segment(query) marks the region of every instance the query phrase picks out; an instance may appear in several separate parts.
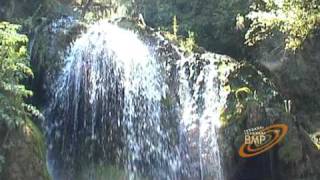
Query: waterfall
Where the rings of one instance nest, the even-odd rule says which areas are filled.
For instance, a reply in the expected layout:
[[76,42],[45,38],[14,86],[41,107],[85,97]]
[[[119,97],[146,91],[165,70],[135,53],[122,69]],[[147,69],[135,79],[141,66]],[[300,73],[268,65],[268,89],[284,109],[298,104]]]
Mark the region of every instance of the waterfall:
[[223,176],[217,138],[217,133],[220,109],[224,103],[221,92],[217,69],[213,62],[205,63],[199,74],[195,75],[186,72],[192,69],[184,64],[193,61],[181,55],[179,68],[180,72],[178,78],[180,82],[179,89],[180,102],[176,102],[179,114],[176,119],[167,119],[169,113],[163,103],[167,96],[167,92],[170,87],[166,81],[166,64],[159,61],[152,45],[146,45],[135,32],[119,28],[104,21],[100,21],[93,25],[85,32],[70,46],[61,71],[56,80],[52,85],[50,105],[46,109],[46,128],[47,136],[49,165],[55,180],[82,180],[117,179],[117,177],[102,177],[98,172],[115,167],[112,171],[119,170],[121,175],[118,179],[157,179],[161,180],[198,179],[207,179],[222,180]]
[[[220,126],[219,118],[220,116],[220,112],[223,107],[224,102],[226,98],[226,94],[223,90],[220,82],[218,70],[216,65],[218,59],[214,57],[211,57],[209,62],[205,62],[200,65],[201,70],[191,68],[195,66],[189,63],[196,60],[186,58],[181,61],[181,68],[180,72],[181,82],[181,88],[180,95],[182,99],[182,118],[181,125],[185,135],[189,141],[187,147],[191,150],[188,156],[192,157],[194,162],[199,168],[198,179],[206,179],[223,180],[223,173],[222,164],[219,151],[218,142],[218,135],[217,131]],[[205,60],[205,56],[210,56],[210,54],[203,54]],[[193,79],[194,82],[189,82]]]

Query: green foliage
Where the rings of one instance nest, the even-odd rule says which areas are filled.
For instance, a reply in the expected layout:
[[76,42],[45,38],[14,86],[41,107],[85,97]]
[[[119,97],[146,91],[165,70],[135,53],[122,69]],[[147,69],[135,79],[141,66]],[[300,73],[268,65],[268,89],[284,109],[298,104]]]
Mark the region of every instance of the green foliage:
[[257,97],[256,97],[249,87],[236,87],[231,89],[231,93],[232,95],[229,99],[229,107],[223,110],[223,111],[220,116],[221,121],[224,123],[228,123],[236,119],[236,120],[240,120],[244,118],[245,116],[245,112],[247,108],[250,104],[257,103],[258,101]]
[[182,50],[183,50],[188,53],[194,52],[193,51],[196,46],[195,36],[194,32],[188,31],[188,36],[185,40],[181,41],[180,45],[181,45]]
[[251,7],[251,11],[247,14],[247,18],[252,21],[249,29],[246,34],[246,44],[251,46],[262,40],[266,39],[268,37],[273,35],[275,31],[279,31],[285,35],[285,45],[286,49],[289,49],[294,51],[302,46],[303,42],[310,36],[319,25],[320,21],[320,2],[315,0],[255,0]]
[[221,113],[220,119],[224,125],[228,125],[229,123],[240,122],[246,119],[251,108],[262,107],[267,107],[282,110],[283,109],[281,97],[279,95],[275,90],[275,86],[266,75],[257,69],[252,65],[244,63],[236,67],[232,72],[227,78],[227,82],[224,87],[228,94],[225,107]]
[[248,96],[252,94],[252,91],[247,87],[242,87],[238,89],[235,91],[235,94],[238,101],[242,101],[243,100]]
[[176,16],[174,15],[172,19],[172,26],[171,28],[172,32],[166,31],[164,32],[164,36],[171,41],[176,43],[184,52],[188,54],[192,53],[194,49],[196,46],[195,33],[189,30],[188,33],[188,37],[183,37],[185,36],[181,35],[178,33],[179,29],[178,21]]
[[30,97],[33,93],[24,86],[21,81],[28,77],[33,76],[32,70],[30,69],[28,60],[26,45],[28,40],[26,36],[21,34],[17,33],[17,31],[20,27],[17,25],[10,24],[6,22],[0,22],[0,120],[5,122],[9,127],[17,126],[24,122],[27,117],[33,114],[36,115],[41,115],[36,108],[24,102],[24,98]]
[[245,51],[243,46],[244,40],[244,31],[239,31],[235,26],[237,14],[242,14],[247,13],[249,6],[249,1],[245,0],[227,0],[223,1],[219,0],[174,0],[176,1],[168,0],[150,0],[142,2],[142,13],[147,24],[156,28],[161,27],[167,31],[172,29],[172,17],[176,16],[177,20],[179,21],[178,32],[184,36],[188,36],[188,31],[193,31],[196,35],[195,40],[197,44],[209,50],[219,53],[230,55],[234,57],[242,57]]
[[195,47],[196,47],[195,34],[194,32],[188,31],[188,37],[186,37],[186,38],[180,35],[179,37],[178,32],[178,27],[179,27],[176,16],[173,16],[172,31],[173,32],[164,32],[165,37],[171,41],[175,42],[184,52],[188,54],[192,53]]
[[74,3],[80,11],[83,17],[86,22],[93,22],[102,19],[112,19],[123,16],[127,13],[131,13],[126,11],[130,11],[132,2],[129,0],[80,0]]

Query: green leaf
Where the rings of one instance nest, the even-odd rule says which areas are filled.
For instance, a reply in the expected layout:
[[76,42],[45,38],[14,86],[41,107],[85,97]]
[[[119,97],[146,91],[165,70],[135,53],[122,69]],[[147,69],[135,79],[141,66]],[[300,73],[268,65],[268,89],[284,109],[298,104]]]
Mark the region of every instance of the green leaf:
[[34,107],[25,103],[25,99],[33,95],[33,92],[27,89],[26,89],[25,85],[21,83],[26,78],[31,76],[32,78],[33,73],[29,65],[27,50],[26,46],[27,46],[28,39],[26,35],[20,34],[18,32],[21,26],[17,25],[11,24],[7,22],[0,22],[0,120],[5,122],[7,126],[12,127],[18,126],[24,123],[25,119],[29,116],[41,116],[41,113]]

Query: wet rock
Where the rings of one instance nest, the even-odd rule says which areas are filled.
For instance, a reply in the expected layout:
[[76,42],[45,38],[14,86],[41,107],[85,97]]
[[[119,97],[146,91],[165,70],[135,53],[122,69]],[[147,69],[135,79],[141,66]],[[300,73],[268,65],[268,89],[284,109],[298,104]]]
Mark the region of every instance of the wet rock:
[[45,19],[41,20],[38,25],[34,27],[29,37],[30,38],[29,49],[31,56],[31,64],[35,77],[31,83],[31,89],[35,92],[35,96],[33,98],[35,103],[39,105],[43,105],[50,94],[48,94],[48,87],[50,90],[50,85],[54,80],[58,72],[63,65],[63,60],[66,54],[71,43],[80,35],[82,31],[85,31],[85,25],[79,22],[73,18],[66,16],[67,17],[62,17],[55,20]]
[[[233,70],[228,77],[227,84],[231,90],[230,91],[224,111],[221,117],[225,124],[221,129],[221,135],[220,146],[223,158],[225,174],[227,174],[227,179],[234,180],[250,178],[255,179],[318,179],[320,174],[315,170],[319,165],[319,153],[304,128],[312,129],[310,122],[302,120],[297,120],[296,116],[290,111],[290,107],[284,97],[270,80],[271,78],[249,64],[244,63]],[[288,132],[284,140],[276,146],[264,153],[251,158],[243,158],[239,156],[238,152],[241,145],[244,141],[244,130],[263,125],[264,127],[278,123],[283,123],[288,125]],[[237,96],[238,91],[243,92],[241,97]],[[246,87],[250,90],[242,91],[243,87]],[[305,116],[304,120],[311,117]]]
[[0,179],[11,180],[50,180],[46,164],[46,150],[42,134],[38,128],[29,120],[28,120],[25,125],[17,129],[13,129],[9,131],[8,129],[1,125],[0,126],[0,132],[1,136],[0,140],[1,144],[0,152],[4,157],[4,164],[1,165],[3,170],[0,174]]

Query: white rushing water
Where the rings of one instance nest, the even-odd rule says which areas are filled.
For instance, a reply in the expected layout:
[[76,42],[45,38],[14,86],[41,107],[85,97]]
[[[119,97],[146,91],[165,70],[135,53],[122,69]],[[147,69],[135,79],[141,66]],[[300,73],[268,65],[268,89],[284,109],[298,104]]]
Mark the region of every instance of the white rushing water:
[[[165,82],[165,68],[162,62],[158,62],[150,47],[144,44],[134,32],[122,29],[105,21],[101,21],[93,25],[72,44],[65,60],[64,66],[55,83],[52,84],[52,99],[47,111],[47,133],[49,148],[48,155],[52,172],[56,180],[65,180],[84,179],[94,180],[99,179],[95,169],[109,165],[116,166],[125,171],[125,179],[141,179],[140,177],[159,180],[200,179],[206,179],[223,180],[223,172],[219,153],[217,129],[219,125],[220,110],[224,104],[219,82],[217,70],[212,61],[203,67],[195,82],[190,86],[190,75],[186,75],[184,66],[180,72],[179,84],[181,115],[181,119],[169,120],[177,122],[179,131],[173,134],[175,128],[164,124],[169,122],[164,119],[163,100],[169,87]],[[184,58],[180,62],[181,66],[189,60]],[[89,172],[83,177],[80,173],[84,171]]]
[[[96,148],[101,148],[104,154],[110,153],[103,147],[108,145],[106,139],[113,135],[103,129],[104,123],[110,123],[108,117],[113,118],[112,113],[117,115],[116,124],[121,129],[119,134],[123,137],[111,142],[118,144],[120,140],[124,145],[118,149],[118,153],[125,157],[124,162],[130,179],[134,179],[140,172],[145,173],[146,167],[162,178],[171,179],[176,172],[178,161],[177,151],[170,151],[166,145],[170,140],[160,121],[161,107],[160,101],[164,95],[166,87],[162,78],[160,65],[149,51],[148,47],[142,43],[134,33],[102,21],[92,26],[71,46],[69,55],[65,60],[65,66],[62,73],[54,86],[55,90],[53,102],[50,107],[51,117],[57,110],[68,117],[63,120],[54,118],[48,128],[54,136],[49,139],[50,147],[54,148],[56,138],[62,138],[62,147],[66,146],[69,148],[56,149],[68,158],[74,155],[75,147],[72,143],[83,143],[76,139],[82,139],[86,141],[94,141]],[[89,161],[95,154],[89,151]],[[61,135],[61,131],[71,134],[71,138],[66,134]],[[79,131],[85,131],[82,138]],[[69,124],[63,121],[73,122]],[[75,165],[75,161],[70,164]],[[116,129],[107,129],[111,131]]]
[[[181,62],[181,69],[180,73],[181,81],[181,89],[180,93],[182,98],[183,105],[181,126],[182,126],[189,141],[189,148],[194,149],[197,153],[191,152],[189,156],[196,156],[191,153],[198,155],[200,172],[199,173],[200,179],[206,179],[223,180],[223,172],[218,143],[218,135],[217,131],[221,125],[219,119],[221,110],[225,102],[226,96],[225,92],[223,91],[219,82],[219,76],[217,66],[212,62],[206,63],[198,75],[196,70],[190,70],[189,66],[184,66],[185,62],[191,62],[188,58]],[[195,82],[191,88],[190,86],[190,80],[192,76],[196,77]]]

